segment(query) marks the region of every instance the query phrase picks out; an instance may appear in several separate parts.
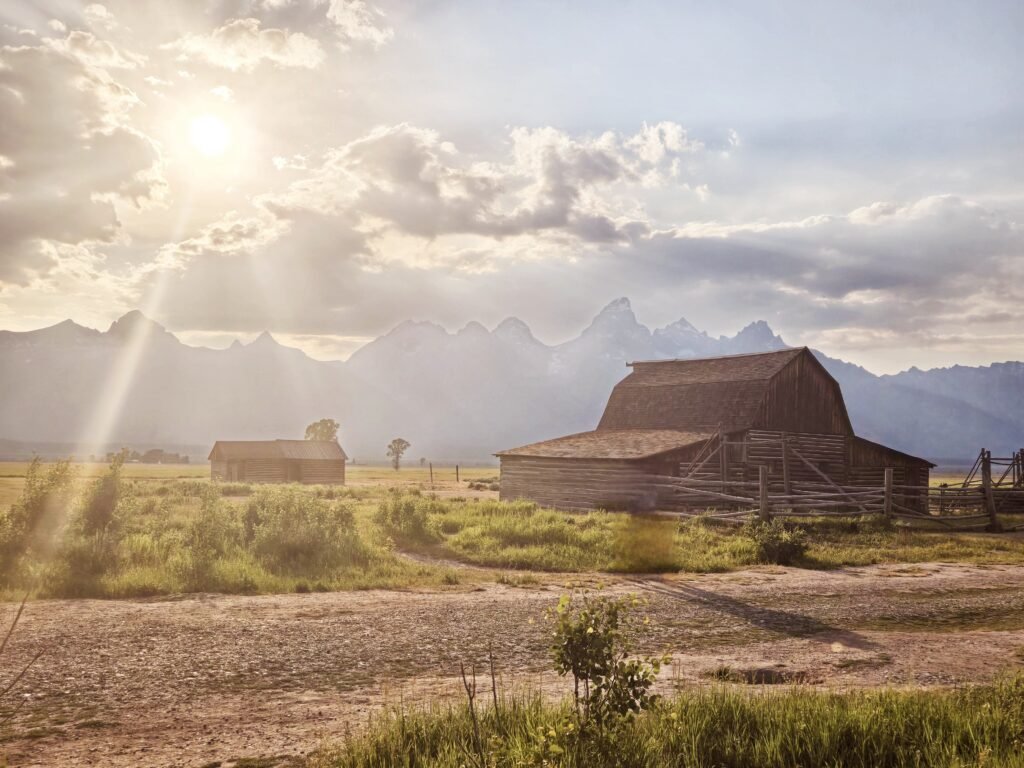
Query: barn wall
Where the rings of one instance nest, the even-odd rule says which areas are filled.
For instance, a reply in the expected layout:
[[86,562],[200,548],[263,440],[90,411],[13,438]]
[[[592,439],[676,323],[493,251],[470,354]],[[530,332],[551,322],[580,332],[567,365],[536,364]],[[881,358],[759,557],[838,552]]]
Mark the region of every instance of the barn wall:
[[678,456],[662,462],[640,461],[624,461],[504,456],[500,460],[501,465],[499,498],[503,500],[527,499],[544,506],[566,509],[628,509],[633,510],[654,509],[658,504],[657,490],[651,483],[651,476],[660,471],[671,471],[678,466]]
[[259,482],[282,483],[287,481],[287,470],[286,461],[282,459],[246,459],[242,464],[239,479],[248,482]]
[[300,464],[300,475],[302,483],[311,484],[344,484],[346,464],[345,460],[302,460]]
[[211,479],[223,481],[227,479],[227,462],[223,461],[211,461]]
[[923,460],[911,457],[859,438],[854,438],[849,441],[849,452],[852,469],[857,475],[856,484],[866,484],[881,485],[884,480],[884,469],[891,466],[894,470],[894,485],[924,486],[930,483],[930,466]]
[[[822,473],[838,485],[846,484],[849,479],[849,469],[847,451],[847,437],[843,435],[799,432],[785,433],[778,431],[750,430],[742,435],[743,448],[744,480],[757,480],[760,464],[768,467],[769,483],[782,483],[787,471],[791,483],[823,483]],[[786,439],[787,451],[784,465],[782,445]]]
[[800,355],[773,377],[768,386],[760,416],[754,426],[764,429],[792,432],[853,435],[853,431],[848,418],[839,386],[811,355],[807,353]]

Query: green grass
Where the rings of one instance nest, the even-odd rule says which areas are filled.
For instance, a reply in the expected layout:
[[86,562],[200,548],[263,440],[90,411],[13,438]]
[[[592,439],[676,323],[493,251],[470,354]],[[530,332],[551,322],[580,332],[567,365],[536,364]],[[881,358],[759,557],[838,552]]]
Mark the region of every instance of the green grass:
[[[121,469],[120,496],[110,535],[103,540],[78,536],[75,520],[101,474],[95,465],[74,465],[73,498],[62,511],[51,544],[29,554],[0,591],[0,598],[13,598],[32,586],[40,596],[138,597],[197,591],[260,593],[377,588],[450,587],[494,579],[492,573],[469,570],[456,574],[442,564],[415,562],[401,555],[406,551],[488,568],[534,572],[610,573],[723,572],[758,565],[757,547],[741,529],[703,519],[681,523],[674,519],[614,512],[569,513],[540,508],[531,503],[432,496],[422,482],[426,471],[360,467],[349,477],[404,479],[400,482],[369,481],[343,486],[258,486],[242,483],[211,484],[205,467],[126,465]],[[855,520],[813,519],[799,521],[807,529],[808,550],[797,566],[822,569],[883,563],[953,562],[983,564],[1024,564],[1024,541],[1013,536],[898,530],[876,517]],[[343,506],[351,518],[354,538],[346,556],[322,562],[303,555],[334,529],[327,519],[295,531],[282,521],[305,515],[327,514],[324,507]],[[259,535],[245,527],[255,498],[290,498],[288,512],[277,517],[277,529],[264,528]],[[461,485],[441,480],[441,470],[435,469],[435,486],[450,494],[494,470],[483,468],[467,471]],[[0,468],[2,482],[18,483],[17,501],[24,489],[26,465],[6,464]],[[210,523],[223,528],[220,533],[200,530],[204,496],[219,493]],[[203,562],[195,562],[196,542],[212,545]],[[392,518],[380,514],[383,503],[394,506]],[[0,504],[0,524],[7,511]]]
[[[830,694],[799,687],[753,692],[721,685],[683,691],[649,711],[628,720],[621,731],[598,745],[588,744],[580,758],[570,727],[574,720],[567,705],[547,704],[537,697],[506,699],[496,714],[490,707],[481,711],[481,741],[489,766],[518,766],[658,768],[788,768],[792,766],[830,766],[834,768],[1024,766],[1024,677],[1007,678],[990,686],[954,691],[883,691]],[[452,768],[473,764],[473,726],[467,707],[459,705],[388,713],[371,722],[366,731],[321,750],[310,761],[311,768],[360,768],[415,765],[424,768]]]
[[[689,571],[694,572],[723,572],[758,564],[755,544],[739,528],[701,519],[680,523],[673,519],[608,512],[572,513],[542,509],[529,502],[504,503],[485,500],[431,502],[427,510],[427,537],[401,540],[401,545],[415,551],[482,566],[543,571],[576,572],[598,571],[634,573]],[[801,521],[808,533],[808,551],[799,565],[815,569],[887,563],[952,562],[985,564],[1024,563],[1024,542],[1018,539],[978,534],[898,530],[879,518],[837,520],[823,518]]]

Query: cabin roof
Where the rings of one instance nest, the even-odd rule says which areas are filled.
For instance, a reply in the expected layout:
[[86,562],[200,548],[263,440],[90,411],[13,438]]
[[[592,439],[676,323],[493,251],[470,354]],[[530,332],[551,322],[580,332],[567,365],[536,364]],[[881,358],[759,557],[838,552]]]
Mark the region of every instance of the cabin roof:
[[337,441],[291,440],[278,439],[261,441],[216,441],[208,458],[220,461],[254,459],[328,460],[347,460],[347,456]]
[[574,434],[503,451],[495,454],[500,457],[517,456],[553,458],[569,458],[634,460],[652,457],[704,441],[713,435],[709,432],[688,432],[673,430],[605,429]]

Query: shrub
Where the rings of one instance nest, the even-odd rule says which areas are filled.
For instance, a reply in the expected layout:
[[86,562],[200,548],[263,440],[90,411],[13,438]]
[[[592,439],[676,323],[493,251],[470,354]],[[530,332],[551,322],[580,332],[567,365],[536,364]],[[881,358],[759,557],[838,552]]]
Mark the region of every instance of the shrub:
[[24,571],[20,567],[24,557],[29,556],[37,561],[45,562],[52,556],[58,535],[65,525],[72,495],[73,472],[68,461],[57,462],[47,470],[37,457],[28,468],[21,497],[5,514],[0,514],[0,583],[11,584],[15,574]]
[[577,727],[565,732],[577,754],[583,748],[601,754],[608,747],[607,742],[630,716],[651,708],[657,700],[651,689],[661,665],[662,659],[630,659],[631,643],[640,622],[631,609],[640,602],[634,598],[584,598],[576,605],[568,595],[563,595],[553,613],[554,627],[552,649],[554,668],[559,675],[571,675],[573,679],[573,698]]
[[197,514],[185,525],[182,552],[177,564],[180,574],[189,590],[212,589],[216,583],[214,577],[218,561],[225,558],[239,543],[241,536],[241,529],[230,508],[223,501],[215,488],[207,485]]
[[119,454],[111,461],[108,471],[91,483],[77,514],[77,524],[81,532],[87,536],[108,531],[116,525],[116,512],[122,493],[121,470],[124,460],[124,454]]
[[384,531],[397,539],[415,542],[430,542],[437,539],[437,535],[428,525],[430,512],[443,513],[447,510],[443,503],[436,500],[423,497],[418,493],[402,493],[392,490],[379,504],[374,520]]
[[308,494],[297,488],[261,488],[249,500],[244,516],[245,540],[250,543],[257,558],[273,571],[311,574],[350,563],[366,563],[367,552],[358,535],[352,508],[341,502],[333,502]]
[[787,527],[782,521],[775,519],[768,522],[755,518],[744,525],[743,532],[754,543],[757,562],[784,565],[791,565],[803,557],[807,549],[806,531],[798,527]]

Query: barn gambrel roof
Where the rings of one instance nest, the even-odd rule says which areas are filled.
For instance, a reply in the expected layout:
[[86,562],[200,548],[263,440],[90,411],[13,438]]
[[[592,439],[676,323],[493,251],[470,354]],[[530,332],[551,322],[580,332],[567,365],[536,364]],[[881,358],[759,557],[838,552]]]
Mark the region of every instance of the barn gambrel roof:
[[[720,426],[727,432],[747,429],[756,425],[765,406],[772,380],[801,356],[820,369],[835,388],[840,402],[839,386],[806,347],[769,352],[694,359],[634,362],[629,364],[634,370],[613,389],[597,429],[671,429],[689,431],[714,431]],[[845,417],[848,431],[852,434],[849,419]]]

